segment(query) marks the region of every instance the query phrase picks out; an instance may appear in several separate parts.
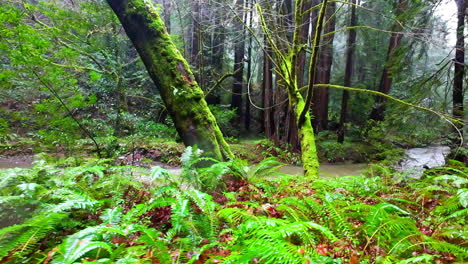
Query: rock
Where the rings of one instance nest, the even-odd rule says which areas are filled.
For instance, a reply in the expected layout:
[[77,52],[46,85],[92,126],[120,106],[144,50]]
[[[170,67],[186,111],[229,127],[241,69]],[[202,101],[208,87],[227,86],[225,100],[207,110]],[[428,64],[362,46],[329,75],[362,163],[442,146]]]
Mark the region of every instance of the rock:
[[397,170],[406,172],[408,177],[415,178],[420,178],[423,174],[425,170],[437,167],[444,166],[446,163],[446,158],[449,154],[451,150],[448,146],[431,146],[423,148],[415,148],[409,149],[405,151],[405,157],[397,166]]

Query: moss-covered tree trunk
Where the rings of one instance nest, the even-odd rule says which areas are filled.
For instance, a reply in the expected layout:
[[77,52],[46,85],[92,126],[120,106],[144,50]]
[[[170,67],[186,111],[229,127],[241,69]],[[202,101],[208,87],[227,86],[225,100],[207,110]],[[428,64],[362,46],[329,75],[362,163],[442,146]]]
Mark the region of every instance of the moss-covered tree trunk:
[[154,7],[149,1],[139,0],[107,0],[121,22],[126,32],[142,59],[151,77],[160,91],[161,96],[181,138],[187,146],[197,145],[208,155],[222,160],[232,158],[233,154],[224,139],[214,117],[208,107],[202,91],[199,87],[187,63],[171,40],[165,28],[164,23]]
[[315,142],[314,132],[309,111],[311,101],[313,82],[311,76],[315,76],[317,65],[318,52],[320,45],[320,40],[322,28],[324,21],[324,16],[328,0],[324,0],[318,16],[314,40],[312,44],[313,50],[311,58],[309,78],[309,89],[305,99],[300,92],[298,77],[303,76],[298,72],[302,69],[298,65],[303,48],[305,47],[304,38],[301,38],[301,25],[304,19],[304,16],[309,14],[302,9],[307,5],[303,5],[305,0],[297,0],[295,3],[295,15],[294,24],[296,25],[293,37],[293,45],[285,52],[279,48],[271,35],[266,22],[262,14],[261,6],[257,5],[260,16],[262,28],[264,32],[269,45],[273,50],[273,57],[276,61],[276,66],[275,70],[281,81],[282,86],[286,89],[289,102],[289,107],[292,113],[297,128],[301,151],[301,159],[303,164],[305,176],[317,177],[319,166]]

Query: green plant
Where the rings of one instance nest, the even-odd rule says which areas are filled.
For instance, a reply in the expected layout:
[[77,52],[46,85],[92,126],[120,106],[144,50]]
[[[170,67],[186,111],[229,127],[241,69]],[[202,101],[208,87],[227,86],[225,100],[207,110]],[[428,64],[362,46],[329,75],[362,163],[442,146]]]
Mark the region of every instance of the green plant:
[[239,132],[232,126],[232,120],[236,117],[237,113],[236,114],[236,109],[231,109],[227,106],[222,105],[218,106],[214,105],[209,105],[210,110],[216,119],[217,123],[219,126],[224,135],[235,138],[239,136]]
[[262,157],[276,157],[282,162],[289,164],[299,165],[301,163],[300,154],[292,150],[292,147],[289,145],[282,146],[278,146],[273,142],[269,140],[265,139],[261,140],[257,143],[257,148],[261,149],[261,153]]

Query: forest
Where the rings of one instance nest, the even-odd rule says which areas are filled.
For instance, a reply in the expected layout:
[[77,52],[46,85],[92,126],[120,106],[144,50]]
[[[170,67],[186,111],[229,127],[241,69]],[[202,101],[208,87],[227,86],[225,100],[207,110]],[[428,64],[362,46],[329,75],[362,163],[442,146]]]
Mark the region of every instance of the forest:
[[468,77],[465,51],[467,47],[468,0],[0,0],[0,264],[147,263],[317,264],[466,263],[468,256],[468,160],[466,94]]

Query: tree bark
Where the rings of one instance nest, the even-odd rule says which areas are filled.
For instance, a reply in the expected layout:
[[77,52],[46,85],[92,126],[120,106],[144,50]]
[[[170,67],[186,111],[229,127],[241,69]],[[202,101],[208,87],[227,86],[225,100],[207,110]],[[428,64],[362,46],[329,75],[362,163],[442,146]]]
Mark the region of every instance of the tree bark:
[[[245,30],[243,24],[239,21],[236,20],[235,25],[236,32],[239,32],[241,35],[240,39],[235,43],[234,66],[233,72],[235,72],[234,79],[234,83],[232,89],[231,105],[231,109],[236,109],[237,117],[234,121],[237,125],[239,124],[242,116],[242,97],[243,87],[244,67],[245,45]],[[243,11],[244,7],[244,0],[240,0],[237,4],[239,10]],[[243,16],[243,20],[245,20],[245,16]]]
[[[246,75],[247,81],[247,85],[249,88],[246,92],[245,108],[244,119],[244,123],[246,131],[250,131],[251,117],[250,103],[250,99],[252,88],[252,62],[253,64],[252,51],[253,37],[249,34],[248,54],[247,77]],[[253,0],[250,0],[250,10],[248,13],[248,27],[251,28],[253,24],[253,10],[254,4]],[[249,6],[249,0],[245,0],[247,1],[247,6]]]
[[[354,57],[356,38],[356,31],[350,28],[347,41],[346,61],[344,81],[344,87],[351,87],[351,82],[353,71]],[[339,125],[338,132],[338,142],[343,144],[345,135],[345,125],[347,116],[349,95],[348,91],[344,90],[342,96],[341,109]],[[356,0],[351,0],[351,12],[350,27],[353,27],[357,25],[356,6],[355,8]]]
[[[306,54],[304,50],[301,50],[297,61],[297,66],[296,66],[298,70],[297,74],[298,78],[298,86],[302,88],[305,84],[304,78],[306,67],[305,68],[306,62]],[[310,14],[304,14],[303,18],[302,19],[302,23],[300,26],[300,32],[299,34],[300,42],[304,44],[307,44],[309,35],[309,31],[311,23],[311,19],[312,14],[308,13]],[[308,10],[313,6],[314,2],[313,0],[309,1],[303,1],[302,6],[302,10]]]
[[180,136],[187,146],[197,145],[201,149],[205,151],[205,155],[214,157],[221,160],[233,158],[233,155],[204,99],[204,94],[197,84],[188,64],[172,41],[165,28],[164,23],[153,5],[143,0],[106,0],[117,16],[144,63],[149,74],[159,89],[162,98]]
[[[328,129],[328,115],[329,93],[327,88],[315,88],[312,99],[312,108],[314,117],[312,123],[315,131],[317,132]],[[333,48],[334,34],[332,34],[327,36],[323,37],[323,44],[321,48],[318,66],[318,70],[315,79],[315,84],[330,84],[331,71],[333,60]],[[330,18],[336,11],[336,2],[330,2],[327,8],[325,21],[328,21],[324,29],[324,33],[329,33],[335,31],[335,18]]]
[[198,69],[199,63],[200,47],[199,42],[200,44],[199,36],[200,38],[200,5],[199,0],[194,0],[191,7],[192,9],[192,28],[190,34],[190,61],[193,66],[197,69]]
[[164,22],[168,33],[170,34],[171,32],[171,0],[164,0],[162,1],[163,7],[163,12]]
[[[457,119],[463,120],[464,116],[464,102],[463,83],[464,79],[465,53],[465,41],[464,37],[465,21],[465,13],[468,6],[467,1],[463,0],[455,0],[457,5],[458,10],[457,15],[458,22],[457,23],[457,35],[456,50],[454,64],[455,71],[454,75],[453,94],[453,117]],[[459,124],[457,127],[463,134],[463,124]]]
[[[403,35],[401,32],[403,28],[400,21],[396,21],[392,27],[391,31],[393,32],[391,35],[388,48],[386,64],[383,69],[380,83],[378,91],[382,93],[388,94],[391,89],[393,79],[393,75],[391,71],[394,66],[397,62],[395,57],[397,51],[400,46]],[[375,98],[375,104],[370,116],[370,119],[377,121],[384,121],[385,104],[386,100],[384,97],[379,96]],[[405,12],[408,7],[408,0],[399,0],[396,9],[396,20]]]
[[[211,64],[213,68],[212,81],[216,81],[222,73],[223,69],[223,65],[225,46],[225,29],[221,21],[222,17],[222,12],[216,10],[214,19],[215,27],[212,38],[211,47]],[[219,105],[221,102],[220,90],[216,89],[210,93],[206,98],[208,104],[213,105]]]
[[272,140],[273,140],[274,130],[275,126],[274,122],[273,101],[273,79],[272,62],[270,58],[272,55],[271,49],[268,44],[268,42],[265,37],[264,41],[265,45],[263,57],[263,85],[262,90],[263,104],[263,123],[264,128],[263,130],[266,138]]

